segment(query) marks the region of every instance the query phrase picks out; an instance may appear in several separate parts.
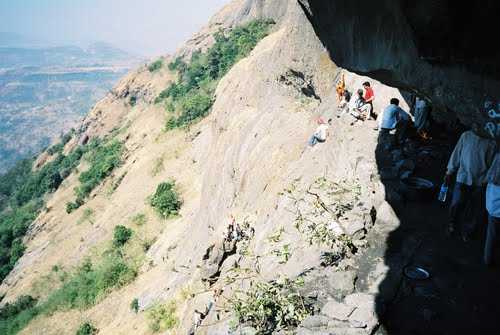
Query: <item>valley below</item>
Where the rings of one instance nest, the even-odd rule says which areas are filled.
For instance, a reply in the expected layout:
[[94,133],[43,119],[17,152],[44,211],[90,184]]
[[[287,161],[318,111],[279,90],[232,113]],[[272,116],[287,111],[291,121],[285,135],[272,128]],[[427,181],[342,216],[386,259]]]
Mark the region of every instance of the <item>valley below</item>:
[[110,54],[108,45],[105,51],[101,49],[86,50],[70,48],[29,49],[19,48],[0,48],[1,59],[0,64],[0,173],[5,172],[18,160],[32,156],[49,145],[78,124],[81,119],[98,100],[105,96],[118,80],[140,62],[137,58],[118,51]]

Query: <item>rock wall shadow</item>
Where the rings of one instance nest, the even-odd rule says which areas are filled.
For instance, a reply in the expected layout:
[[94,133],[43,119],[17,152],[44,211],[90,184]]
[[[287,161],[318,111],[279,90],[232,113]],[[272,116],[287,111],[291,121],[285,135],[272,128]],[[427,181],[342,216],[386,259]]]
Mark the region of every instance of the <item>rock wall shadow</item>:
[[[487,268],[481,264],[485,226],[481,227],[472,241],[465,244],[458,236],[448,236],[444,229],[448,219],[447,206],[437,201],[437,190],[451,150],[455,142],[453,134],[449,134],[450,140],[446,141],[446,137],[427,145],[410,145],[402,151],[402,158],[396,149],[391,150],[387,148],[387,138],[379,137],[376,153],[377,167],[386,191],[386,201],[394,211],[399,223],[385,238],[384,264],[389,268],[384,279],[379,286],[376,301],[376,310],[381,323],[380,334],[492,334],[498,332],[497,312],[500,308],[500,293],[497,289],[500,282],[500,274],[498,269]],[[428,194],[413,194],[406,189],[392,169],[397,165],[397,159],[415,161],[414,175],[431,180],[436,186],[435,192]],[[405,276],[405,268],[417,265],[430,273],[430,278],[423,280],[411,279]],[[386,224],[382,219],[379,224]],[[430,159],[423,159],[426,155]]]

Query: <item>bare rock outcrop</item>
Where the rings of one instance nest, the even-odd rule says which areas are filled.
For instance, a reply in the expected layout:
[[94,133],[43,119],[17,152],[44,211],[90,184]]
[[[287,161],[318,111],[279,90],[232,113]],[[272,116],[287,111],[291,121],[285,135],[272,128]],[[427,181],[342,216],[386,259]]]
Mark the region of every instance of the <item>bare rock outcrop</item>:
[[[68,215],[63,204],[73,199],[78,176],[70,176],[48,201],[48,209],[36,221],[23,258],[0,288],[9,300],[29,291],[40,275],[50,273],[55,265],[71,269],[110,240],[116,224],[130,225],[138,213],[148,220],[147,224],[133,228],[151,239],[136,281],[112,293],[89,310],[64,312],[39,317],[24,330],[25,334],[40,332],[47,334],[67,333],[83,319],[92,319],[102,334],[145,334],[149,333],[147,311],[158,303],[176,301],[177,333],[185,333],[193,328],[193,317],[203,313],[197,334],[232,334],[232,298],[259,282],[271,282],[283,277],[304,280],[301,294],[314,301],[314,313],[299,323],[298,334],[373,334],[379,325],[385,304],[394,298],[403,268],[415,243],[408,242],[408,252],[395,255],[391,260],[395,274],[392,278],[385,257],[387,237],[400,227],[400,219],[388,199],[395,194],[385,187],[377,159],[378,133],[373,129],[377,122],[356,123],[348,114],[338,117],[334,83],[344,73],[347,86],[352,92],[369,79],[376,93],[375,111],[380,112],[392,97],[400,98],[403,108],[409,109],[399,88],[416,90],[432,98],[443,110],[450,106],[465,121],[475,115],[469,112],[482,90],[495,94],[498,83],[494,76],[483,79],[467,74],[471,89],[462,89],[452,75],[470,73],[429,64],[418,57],[418,48],[401,8],[386,1],[369,4],[394,15],[365,19],[361,1],[345,1],[235,0],[222,9],[208,24],[172,57],[188,57],[193,51],[211,46],[213,33],[256,18],[273,19],[276,23],[271,34],[262,40],[248,57],[237,63],[218,84],[215,102],[209,115],[188,129],[164,131],[167,112],[153,99],[177,77],[165,67],[153,74],[144,66],[124,78],[82,121],[80,140],[116,133],[126,146],[125,162],[93,194],[86,205],[93,213],[92,224],[74,224],[82,218],[84,207]],[[183,200],[179,216],[166,222],[156,216],[147,201],[159,183],[175,178]],[[311,149],[306,142],[316,128],[318,117],[333,118],[328,140]],[[231,215],[249,232],[242,238],[225,245],[224,234]],[[369,37],[351,38],[361,34],[367,25],[375,33]],[[137,299],[139,314],[133,314],[129,308],[132,299]],[[256,330],[241,324],[238,332],[250,334]],[[384,279],[385,291],[379,292]]]
[[500,72],[496,60],[500,56],[498,47],[485,45],[483,41],[493,38],[495,15],[500,8],[498,2],[492,1],[471,4],[466,2],[457,5],[445,0],[427,0],[416,3],[388,0],[373,2],[358,0],[325,1],[317,0],[299,0],[319,38],[328,50],[332,58],[341,67],[376,78],[387,84],[404,89],[417,91],[422,95],[431,98],[437,109],[433,115],[443,121],[453,122],[457,116],[463,124],[471,125],[474,121],[484,125],[491,120],[481,108],[486,96],[492,96],[497,99],[500,93]]

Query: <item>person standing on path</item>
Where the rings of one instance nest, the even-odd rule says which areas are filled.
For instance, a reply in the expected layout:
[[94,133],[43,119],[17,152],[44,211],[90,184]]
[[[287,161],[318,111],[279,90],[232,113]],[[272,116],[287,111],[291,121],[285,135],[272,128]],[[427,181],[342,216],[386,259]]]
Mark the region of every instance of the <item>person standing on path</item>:
[[367,119],[371,118],[376,119],[376,115],[374,112],[373,102],[375,98],[374,92],[369,81],[363,83],[364,95],[364,102],[370,106],[369,109],[367,116]]
[[478,126],[474,124],[474,130],[467,131],[462,134],[450,158],[444,180],[445,185],[451,185],[452,177],[456,173],[456,182],[453,190],[451,203],[449,209],[450,218],[447,229],[449,234],[454,234],[459,216],[468,205],[471,210],[472,218],[463,226],[462,233],[462,237],[465,242],[469,240],[476,227],[482,220],[484,212],[484,196],[487,174],[496,152],[496,145],[494,141],[477,135],[478,130]]

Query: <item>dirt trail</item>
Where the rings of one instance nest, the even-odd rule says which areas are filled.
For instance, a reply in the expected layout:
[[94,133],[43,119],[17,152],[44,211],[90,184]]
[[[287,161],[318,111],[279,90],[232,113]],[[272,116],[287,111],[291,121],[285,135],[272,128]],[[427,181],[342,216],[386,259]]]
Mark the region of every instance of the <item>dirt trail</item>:
[[[403,334],[492,334],[498,332],[498,304],[500,293],[497,289],[500,283],[500,271],[499,267],[487,268],[482,263],[482,255],[484,243],[486,222],[476,233],[475,238],[468,243],[464,243],[458,234],[448,237],[444,228],[448,219],[447,206],[438,202],[436,195],[430,202],[407,202],[389,201],[394,208],[401,222],[399,228],[391,233],[387,241],[385,257],[386,264],[393,254],[403,254],[406,249],[416,246],[408,263],[425,267],[431,274],[430,279],[418,282],[409,280],[402,276],[400,269],[392,268],[388,277],[399,276],[401,283],[395,298],[386,308],[381,319],[381,332],[392,335]],[[448,158],[447,152],[454,147],[450,142],[448,148],[442,146],[443,154],[437,159],[433,160],[428,168],[421,169],[417,166],[417,175],[428,178],[439,186]],[[394,186],[392,182],[386,181],[386,187]]]

